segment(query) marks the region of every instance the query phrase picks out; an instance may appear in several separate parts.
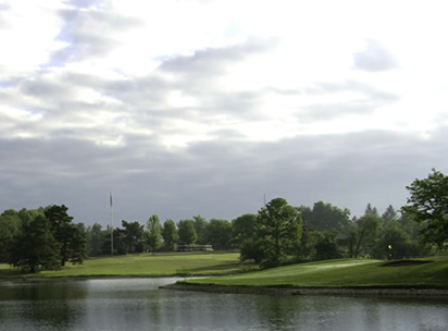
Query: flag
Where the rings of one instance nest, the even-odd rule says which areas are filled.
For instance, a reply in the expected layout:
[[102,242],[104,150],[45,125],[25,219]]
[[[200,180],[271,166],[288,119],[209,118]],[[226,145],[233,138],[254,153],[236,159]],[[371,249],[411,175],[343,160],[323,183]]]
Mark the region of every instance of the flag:
[[110,193],[110,205],[112,208],[113,204],[112,193],[111,195]]

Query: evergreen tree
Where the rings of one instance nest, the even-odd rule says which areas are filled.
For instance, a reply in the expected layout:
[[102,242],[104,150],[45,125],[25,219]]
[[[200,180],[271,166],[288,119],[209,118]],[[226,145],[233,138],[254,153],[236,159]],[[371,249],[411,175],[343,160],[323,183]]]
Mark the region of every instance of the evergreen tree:
[[51,231],[54,237],[59,244],[60,248],[61,266],[64,266],[67,261],[71,261],[73,263],[82,263],[87,255],[86,247],[87,243],[86,232],[76,225],[71,223],[74,217],[69,216],[67,212],[68,208],[64,205],[59,206],[54,205],[46,208],[44,212],[46,217],[49,221],[51,226]]
[[10,264],[16,267],[20,267],[25,272],[29,272],[34,273],[40,270],[55,270],[61,267],[61,260],[60,251],[61,245],[54,237],[51,230],[51,223],[46,217],[38,215],[34,221],[32,221],[23,225],[22,231],[15,239],[10,258]]

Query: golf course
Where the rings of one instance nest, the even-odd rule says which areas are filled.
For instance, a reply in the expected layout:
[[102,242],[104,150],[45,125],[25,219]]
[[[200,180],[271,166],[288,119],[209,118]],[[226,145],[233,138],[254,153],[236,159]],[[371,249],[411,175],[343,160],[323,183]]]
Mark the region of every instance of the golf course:
[[[192,289],[196,286],[218,287],[265,288],[313,288],[404,289],[425,289],[448,290],[448,257],[444,256],[407,260],[384,261],[369,259],[341,259],[302,263],[265,270],[259,270],[257,265],[248,263],[243,264],[238,260],[239,254],[235,252],[198,252],[188,253],[143,254],[89,259],[80,265],[69,265],[58,271],[42,271],[36,274],[24,274],[6,264],[0,265],[0,281],[36,281],[40,280],[115,277],[152,277],[181,276],[186,278],[178,283]],[[186,279],[191,276],[211,276],[194,279]]]

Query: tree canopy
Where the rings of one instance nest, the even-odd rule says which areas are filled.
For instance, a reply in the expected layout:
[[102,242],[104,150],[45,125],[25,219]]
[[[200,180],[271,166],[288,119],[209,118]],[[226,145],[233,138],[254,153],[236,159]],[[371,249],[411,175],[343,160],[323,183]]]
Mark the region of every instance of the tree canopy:
[[285,199],[281,198],[275,198],[269,202],[266,206],[259,211],[258,224],[256,233],[252,242],[254,246],[248,246],[251,250],[255,249],[254,254],[261,256],[262,267],[272,267],[277,266],[285,262],[292,253],[296,247],[300,245],[300,239],[302,231],[302,220],[296,208],[289,205]]
[[411,195],[407,200],[407,205],[401,208],[404,213],[413,220],[423,224],[422,237],[424,242],[428,244],[434,244],[441,248],[445,247],[445,243],[448,239],[448,177],[441,172],[433,169],[426,179],[415,179],[407,188]]

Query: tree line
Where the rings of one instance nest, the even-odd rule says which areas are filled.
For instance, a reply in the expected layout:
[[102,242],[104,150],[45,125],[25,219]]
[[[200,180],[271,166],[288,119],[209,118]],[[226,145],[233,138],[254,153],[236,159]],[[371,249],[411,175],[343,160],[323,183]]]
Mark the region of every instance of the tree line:
[[367,204],[364,215],[360,217],[350,217],[350,211],[319,200],[312,206],[292,206],[283,198],[274,198],[256,213],[242,215],[231,221],[216,219],[207,220],[199,215],[176,222],[169,220],[162,223],[157,215],[150,216],[145,225],[139,223],[122,220],[121,227],[112,228],[108,226],[104,229],[98,222],[86,228],[83,223],[73,224],[65,206],[51,206],[34,210],[6,210],[0,216],[0,262],[5,262],[29,272],[35,272],[39,270],[61,268],[66,262],[81,263],[87,257],[163,251],[174,251],[178,245],[212,245],[215,250],[239,249],[241,261],[254,260],[263,268],[303,261],[330,259],[344,257],[369,257],[383,259],[394,259],[423,256],[432,252],[433,247],[445,248],[448,237],[448,177],[435,170],[425,179],[417,179],[407,188],[411,194],[407,205],[398,210],[390,205],[381,215],[373,205]]

